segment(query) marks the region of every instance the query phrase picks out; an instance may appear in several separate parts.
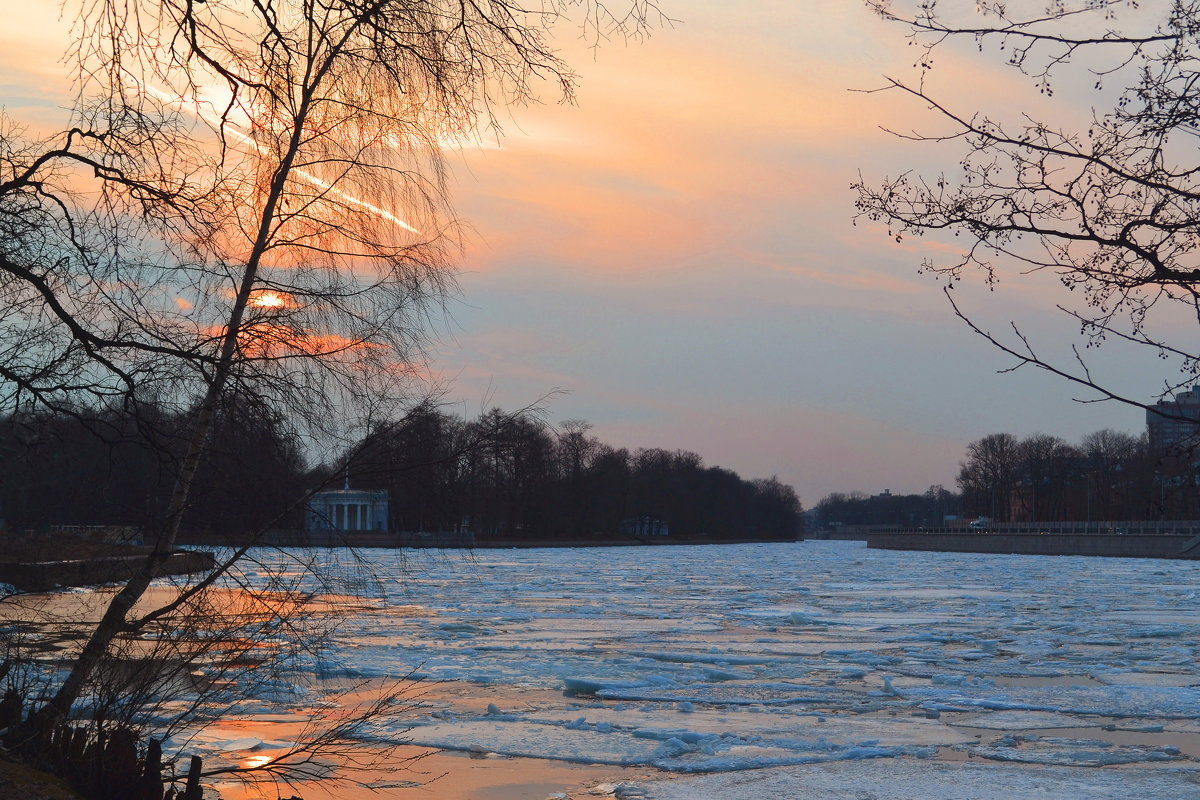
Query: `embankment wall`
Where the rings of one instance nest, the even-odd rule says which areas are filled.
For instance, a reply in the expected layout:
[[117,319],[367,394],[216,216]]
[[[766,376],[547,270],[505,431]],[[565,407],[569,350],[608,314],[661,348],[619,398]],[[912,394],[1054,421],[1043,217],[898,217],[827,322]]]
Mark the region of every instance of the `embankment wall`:
[[[48,591],[58,587],[85,586],[121,582],[129,579],[141,568],[145,560],[145,555],[98,557],[76,560],[48,561],[29,563],[0,563],[0,583],[10,584],[23,591]],[[162,575],[178,575],[209,571],[215,564],[214,554],[202,551],[177,551],[169,554],[162,568]]]
[[868,538],[868,547],[880,549],[1043,555],[1071,555],[1179,559],[1200,559],[1200,544],[1196,537],[1169,534],[1155,535],[1084,534],[972,532],[911,532],[873,532]]

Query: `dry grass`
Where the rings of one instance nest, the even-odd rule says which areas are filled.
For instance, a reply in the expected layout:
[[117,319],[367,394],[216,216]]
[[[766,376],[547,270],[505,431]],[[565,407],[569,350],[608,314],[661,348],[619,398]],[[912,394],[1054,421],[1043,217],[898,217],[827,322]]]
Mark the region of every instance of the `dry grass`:
[[81,796],[68,787],[61,779],[14,761],[6,755],[0,755],[0,797],[17,798],[24,800],[81,800]]

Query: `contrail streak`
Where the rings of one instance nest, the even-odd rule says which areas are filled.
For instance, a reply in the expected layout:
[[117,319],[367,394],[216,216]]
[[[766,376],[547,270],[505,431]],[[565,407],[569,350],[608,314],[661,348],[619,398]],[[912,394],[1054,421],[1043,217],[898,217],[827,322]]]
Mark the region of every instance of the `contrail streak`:
[[[296,167],[293,172],[304,181],[339,200],[373,214],[402,228],[420,236],[421,232],[393,213],[347,192],[322,179],[309,171]],[[165,103],[176,105],[186,112],[215,128],[221,129],[260,154],[266,150],[249,136],[241,132],[229,122],[209,115],[197,108],[188,108],[183,101],[151,86],[142,86],[143,90]]]

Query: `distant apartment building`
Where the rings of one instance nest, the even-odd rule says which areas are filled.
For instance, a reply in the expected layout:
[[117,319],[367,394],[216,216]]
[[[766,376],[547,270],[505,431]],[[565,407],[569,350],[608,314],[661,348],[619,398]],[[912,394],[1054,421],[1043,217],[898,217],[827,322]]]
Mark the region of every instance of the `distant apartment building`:
[[1161,401],[1146,412],[1148,434],[1150,446],[1157,451],[1178,450],[1200,446],[1200,383],[1183,392],[1176,394],[1172,401]]

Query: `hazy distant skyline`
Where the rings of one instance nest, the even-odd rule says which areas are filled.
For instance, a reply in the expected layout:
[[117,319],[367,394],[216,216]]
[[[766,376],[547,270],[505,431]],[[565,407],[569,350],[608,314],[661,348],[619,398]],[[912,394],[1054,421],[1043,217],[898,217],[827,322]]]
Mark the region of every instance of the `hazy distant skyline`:
[[[878,128],[920,125],[920,108],[897,97],[850,92],[880,85],[882,75],[910,76],[914,55],[900,28],[884,25],[858,3],[812,4],[765,0],[734,4],[709,0],[683,0],[663,7],[681,22],[640,43],[610,43],[593,54],[564,28],[564,45],[581,78],[577,104],[516,109],[501,141],[452,153],[454,203],[473,231],[462,265],[461,288],[433,364],[468,413],[483,405],[522,406],[555,388],[569,392],[550,400],[550,419],[587,418],[600,438],[615,445],[689,449],[748,478],[776,476],[795,487],[807,507],[830,491],[919,492],[938,482],[950,488],[966,443],[990,432],[1051,433],[1072,440],[1103,426],[1140,433],[1143,412],[1114,404],[1075,404],[1080,391],[1054,377],[1029,371],[998,375],[1010,362],[956,320],[935,282],[916,273],[929,242],[894,243],[872,226],[853,227],[853,180],[925,165],[954,166],[954,156],[898,141]],[[4,0],[7,29],[0,32],[0,102],[15,120],[52,120],[60,105],[62,32],[44,22],[57,12]],[[1077,328],[1050,313],[1052,281],[1006,282],[990,294],[974,279],[956,291],[985,327],[1001,332],[1014,319],[1025,330],[1068,340]],[[1036,94],[1029,80],[968,52],[943,52],[934,76],[955,101],[1004,103]],[[1111,350],[1101,362],[1131,395],[1150,401],[1162,384],[1161,365]],[[1054,103],[1085,108],[1092,98],[1060,92]]]

